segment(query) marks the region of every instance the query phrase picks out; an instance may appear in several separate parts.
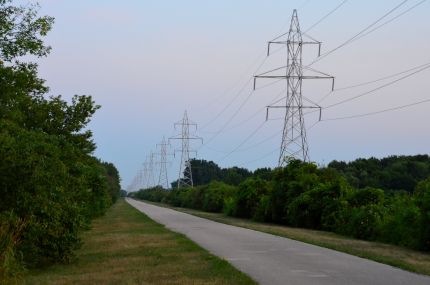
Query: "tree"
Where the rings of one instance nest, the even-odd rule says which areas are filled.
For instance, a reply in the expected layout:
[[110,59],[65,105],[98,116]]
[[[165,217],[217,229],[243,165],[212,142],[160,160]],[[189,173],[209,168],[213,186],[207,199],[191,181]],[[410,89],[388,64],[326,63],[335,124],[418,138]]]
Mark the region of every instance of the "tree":
[[45,96],[49,90],[44,81],[38,77],[36,64],[19,62],[17,58],[25,55],[46,56],[51,48],[44,45],[42,38],[51,29],[53,17],[37,17],[37,5],[13,7],[10,0],[0,0],[0,239],[0,283],[13,277],[23,265],[34,266],[54,262],[68,262],[73,256],[73,252],[80,244],[79,231],[88,226],[91,218],[102,215],[117,197],[119,192],[119,174],[112,164],[103,164],[91,155],[96,147],[91,138],[92,134],[86,127],[95,111],[99,108],[90,96],[74,96],[69,104],[59,96]]
[[0,0],[0,57],[3,61],[10,62],[19,57],[31,54],[39,57],[48,55],[51,48],[45,45],[42,38],[50,31],[54,22],[54,18],[48,16],[38,17],[37,8],[37,4],[30,4],[26,6],[14,6],[10,4],[13,0]]
[[416,202],[416,204],[420,210],[421,214],[420,225],[420,238],[419,236],[420,244],[420,248],[424,250],[430,250],[430,177],[418,184],[414,194],[414,198]]

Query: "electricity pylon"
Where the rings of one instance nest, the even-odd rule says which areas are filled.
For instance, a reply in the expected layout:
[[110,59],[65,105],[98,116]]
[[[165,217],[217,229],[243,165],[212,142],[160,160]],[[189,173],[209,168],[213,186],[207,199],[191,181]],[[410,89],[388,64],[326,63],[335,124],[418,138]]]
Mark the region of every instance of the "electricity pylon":
[[149,165],[148,159],[149,160],[148,156],[146,156],[145,161],[143,164],[143,171],[142,178],[143,176],[142,188],[145,189],[149,188],[150,187],[149,178],[150,180]]
[[160,167],[159,179],[158,180],[158,185],[164,188],[165,189],[169,189],[168,177],[167,172],[167,155],[168,155],[167,151],[170,144],[166,142],[165,137],[163,137],[163,139],[161,143],[156,145],[160,148],[160,152],[158,154],[160,157],[159,163]]
[[195,151],[190,149],[190,140],[201,140],[203,143],[203,139],[197,136],[190,135],[190,126],[194,127],[197,131],[197,124],[189,120],[187,115],[187,111],[185,111],[184,116],[182,120],[174,124],[175,130],[177,126],[181,126],[181,134],[173,137],[170,137],[169,140],[180,140],[182,141],[181,153],[181,160],[179,172],[179,176],[177,186],[178,188],[185,187],[193,187],[193,182],[191,165],[190,158],[190,152],[198,153]]
[[147,177],[148,181],[147,180],[148,185],[147,188],[150,188],[155,186],[155,180],[154,176],[155,164],[156,163],[154,160],[155,154],[151,151],[150,155],[149,156],[149,162],[147,165],[147,173],[148,173]]
[[[332,79],[332,90],[334,90],[334,77],[324,73],[315,70],[302,64],[302,52],[303,46],[309,44],[318,45],[318,56],[320,56],[321,44],[322,43],[301,32],[296,9],[294,10],[292,17],[289,31],[273,40],[268,42],[268,57],[270,54],[270,46],[273,44],[287,45],[287,65],[266,72],[259,75],[254,76],[254,90],[256,89],[256,78],[286,79],[287,83],[287,91],[285,105],[271,105],[267,106],[266,119],[267,121],[270,108],[286,108],[278,166],[283,167],[291,158],[309,162],[308,148],[303,109],[319,109],[319,120],[321,120],[321,107],[302,95],[302,83],[303,79]],[[311,105],[307,106],[303,105],[303,98]],[[314,74],[308,75],[304,75],[304,70]],[[285,74],[278,73],[285,69]],[[310,39],[304,41],[303,36]]]

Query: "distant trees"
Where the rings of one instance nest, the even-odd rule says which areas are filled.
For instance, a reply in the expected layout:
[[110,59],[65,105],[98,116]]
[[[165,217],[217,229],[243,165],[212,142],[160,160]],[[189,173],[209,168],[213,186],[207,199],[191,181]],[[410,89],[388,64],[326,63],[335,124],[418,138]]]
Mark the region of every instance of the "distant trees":
[[[328,168],[319,168],[314,164],[292,160],[285,168],[256,170],[252,175],[237,185],[230,184],[213,180],[209,183],[191,188],[174,189],[169,191],[160,188],[154,189],[142,190],[134,194],[137,198],[166,203],[176,206],[215,212],[223,212],[228,215],[260,221],[273,222],[291,226],[330,231],[362,239],[383,241],[415,249],[430,251],[430,177],[411,186],[400,179],[401,183],[396,185],[407,185],[413,187],[412,194],[399,188],[379,188],[371,186],[356,188],[347,181],[352,181],[364,186],[357,176],[353,178],[348,171],[348,164],[340,162],[332,162]],[[408,164],[411,172],[406,173],[406,182],[412,177],[417,180],[418,174],[412,174],[412,169],[427,169],[426,156],[416,156],[414,157],[392,157],[380,160],[373,159],[358,161],[369,175],[361,175],[376,185],[381,181],[372,171],[386,172],[393,169],[393,164],[402,169]],[[219,169],[212,161],[209,169]],[[361,166],[354,164],[357,172]],[[379,164],[383,162],[387,169]]]
[[91,138],[93,133],[85,128],[98,107],[89,96],[75,96],[69,104],[59,96],[47,98],[46,94],[49,90],[44,81],[38,77],[36,64],[19,62],[18,58],[25,55],[44,56],[49,53],[50,47],[44,45],[42,38],[51,28],[54,19],[50,17],[38,17],[36,7],[31,5],[19,7],[13,6],[9,0],[0,0],[0,205],[0,283],[12,282],[24,266],[37,266],[53,262],[66,262],[73,258],[73,250],[80,246],[79,231],[89,226],[91,219],[104,213],[119,195],[119,173],[112,164],[101,162],[92,156],[95,146]]
[[373,187],[383,189],[386,191],[397,191],[401,190],[409,193],[413,192],[418,182],[423,180],[430,176],[430,157],[427,155],[417,155],[415,156],[392,156],[380,159],[375,158],[363,159],[358,159],[349,163],[336,161],[331,162],[327,167],[335,169],[343,175],[344,175],[350,184],[357,188]]
[[[244,181],[244,180],[252,175],[250,171],[244,168],[235,167],[229,168],[221,168],[216,164],[212,161],[192,159],[190,161],[192,170],[193,178],[193,184],[197,186],[207,184],[214,180],[221,181],[233,185],[237,185]],[[171,183],[173,189],[177,187],[177,180]]]

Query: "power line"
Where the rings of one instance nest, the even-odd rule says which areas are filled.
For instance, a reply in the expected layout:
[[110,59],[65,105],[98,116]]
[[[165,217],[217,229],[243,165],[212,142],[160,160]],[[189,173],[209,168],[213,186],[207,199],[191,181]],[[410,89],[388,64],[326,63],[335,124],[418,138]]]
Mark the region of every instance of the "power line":
[[364,82],[343,87],[339,88],[336,88],[325,95],[318,101],[316,102],[319,104],[323,101],[330,95],[337,92],[345,90],[351,89],[368,85],[389,79],[395,77],[396,77],[402,74],[407,73],[420,68],[430,65],[430,62],[402,71],[386,76],[376,79],[369,81]]
[[[257,116],[258,115],[262,113],[260,112],[267,108],[264,106],[260,108],[254,113],[253,114],[242,121],[228,129],[230,130],[234,129],[240,126],[241,126]],[[282,91],[275,96],[271,103],[267,104],[270,105],[272,105],[277,103],[282,99],[286,97],[284,95],[284,97],[280,99],[279,97],[284,94],[285,94],[286,90],[286,88],[285,87]],[[275,100],[277,101],[274,101]]]
[[[204,129],[218,119],[236,100],[242,93],[248,85],[249,84],[251,83],[252,79],[252,77],[250,77],[246,82],[235,95],[220,112],[207,123],[204,125],[203,125],[201,129]],[[267,59],[267,57],[265,57],[265,58],[262,63],[261,63],[257,69],[257,72],[266,61]]]
[[367,113],[363,114],[353,115],[349,116],[332,118],[324,119],[321,121],[331,121],[348,119],[359,118],[374,115],[392,111],[400,110],[425,103],[426,103],[430,102],[430,99],[425,99],[427,100],[424,100],[408,104],[395,107],[377,111]]
[[403,12],[394,17],[390,19],[378,26],[364,34],[353,40],[354,41],[358,40],[367,35],[378,29],[379,29],[397,19],[422,4],[428,0],[422,0]]
[[279,152],[279,147],[276,148],[260,157],[256,159],[251,160],[241,164],[238,165],[241,166],[248,166],[248,165],[257,161],[259,161],[266,158],[271,155],[277,152]]
[[[235,95],[220,112],[205,124],[201,127],[201,129],[205,129],[206,127],[210,125],[220,117],[236,100],[241,95],[248,85],[253,80],[253,76],[251,76],[240,89]],[[263,60],[258,66],[256,70],[254,71],[253,75],[257,73],[266,62],[268,58],[266,55]],[[281,47],[276,50],[272,53],[274,54],[280,51],[280,50],[285,47]],[[270,87],[271,84],[266,85]],[[261,87],[261,89],[263,88],[265,87]]]
[[[241,110],[249,100],[251,97],[251,95],[257,90],[251,90],[249,93],[242,102],[239,107],[229,118],[222,126],[218,131],[214,132],[214,134],[211,138],[201,145],[200,150],[203,146],[204,147],[213,141],[218,135],[222,133],[225,129],[233,120],[239,113]],[[264,86],[267,87],[273,84],[268,84]],[[261,89],[265,87],[263,87],[258,88]]]
[[[238,165],[240,166],[247,166],[252,163],[259,161],[268,157],[273,154],[277,152],[279,152],[279,147],[276,148],[260,157],[256,159],[251,160],[241,164]],[[308,127],[308,131],[310,130],[317,125],[320,121],[316,121],[309,129]]]
[[308,5],[311,0],[304,0],[302,4],[301,4],[297,10],[301,10],[302,9],[307,5]]
[[374,80],[368,81],[361,83],[344,87],[338,88],[335,89],[334,92],[339,91],[360,87],[371,84],[398,76],[399,75],[410,72],[417,69],[430,65],[430,62],[427,62],[427,63],[416,66],[403,71],[397,72],[397,73],[382,77]]
[[[207,148],[215,152],[224,154],[229,153],[231,154],[237,152],[242,152],[256,147],[272,139],[277,135],[279,135],[279,131],[278,131],[269,137],[253,145],[243,149],[237,148],[234,150],[229,152],[227,151],[223,151],[208,147]],[[312,110],[314,111],[309,111],[303,114],[305,116],[309,114],[317,112],[319,110]],[[241,146],[248,141],[250,140],[248,139],[246,139],[246,141],[241,143]],[[307,129],[309,130],[313,128],[316,124],[316,123],[309,128]],[[279,120],[283,120],[285,118],[283,117],[281,118],[279,118]],[[260,126],[254,131],[255,133],[260,127]],[[274,119],[270,119],[266,121],[276,120]]]
[[414,72],[407,75],[401,77],[395,80],[389,82],[378,87],[368,91],[355,96],[341,101],[327,106],[322,108],[324,109],[328,109],[351,101],[356,99],[370,94],[389,86],[394,84],[400,81],[410,77],[423,71],[429,68],[430,68],[430,64]]
[[328,13],[325,15],[315,23],[303,32],[304,33],[306,33],[311,30],[318,25],[332,14],[335,12],[345,4],[349,1],[347,0],[343,0],[343,1]]
[[398,4],[393,8],[389,10],[389,11],[366,27],[352,37],[347,40],[335,48],[323,54],[319,57],[310,63],[308,66],[310,66],[321,60],[327,56],[331,54],[341,48],[352,42],[357,38],[377,24],[385,18],[394,12],[409,1],[410,0],[403,0],[402,2]]
[[236,147],[231,151],[220,159],[219,161],[223,161],[225,159],[240,148],[240,147],[248,141],[263,127],[266,122],[267,121],[263,121],[251,134]]

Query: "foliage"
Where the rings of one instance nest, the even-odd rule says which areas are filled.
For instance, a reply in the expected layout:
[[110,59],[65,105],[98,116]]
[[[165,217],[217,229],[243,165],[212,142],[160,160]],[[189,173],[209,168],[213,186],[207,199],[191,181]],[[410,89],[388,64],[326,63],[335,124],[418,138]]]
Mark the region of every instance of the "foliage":
[[46,56],[50,50],[50,46],[45,46],[41,37],[46,36],[50,30],[54,21],[52,17],[45,16],[41,17],[37,17],[37,5],[31,4],[24,6],[14,6],[10,4],[13,0],[0,0],[0,58],[6,61],[10,61],[17,57],[29,54],[39,56]]
[[260,205],[261,199],[262,196],[268,194],[268,186],[267,182],[261,179],[257,178],[249,178],[244,182],[240,184],[235,196],[234,197],[234,201],[235,205],[233,213],[234,216],[245,218],[250,218],[254,216],[258,208],[263,207],[263,205]]
[[224,206],[225,200],[233,196],[236,190],[236,187],[227,184],[222,182],[217,181],[213,181],[209,183],[203,192],[202,210],[210,212],[221,212]]
[[41,38],[50,30],[53,20],[49,17],[38,17],[36,7],[32,5],[14,7],[9,0],[0,0],[0,174],[0,282],[15,279],[25,266],[37,266],[54,262],[67,262],[73,259],[73,252],[80,244],[79,234],[82,229],[87,228],[92,218],[102,215],[111,204],[116,201],[119,194],[119,173],[112,164],[101,162],[92,156],[95,145],[91,139],[93,133],[85,128],[98,107],[89,96],[74,96],[69,104],[59,96],[45,97],[49,90],[38,76],[36,64],[19,62],[16,58],[25,55],[46,56],[51,48],[44,45]]
[[420,231],[419,238],[419,247],[424,250],[430,250],[430,177],[423,181],[418,184],[416,189],[414,195],[415,202],[420,211],[421,217],[419,220],[419,227]]
[[[192,170],[193,178],[193,182],[194,186],[197,186],[209,184],[212,181],[218,181],[223,182],[227,184],[236,186],[243,182],[246,178],[251,177],[252,173],[246,169],[237,167],[227,168],[221,168],[216,164],[212,161],[192,159],[190,161]],[[177,188],[177,180],[171,183],[173,189]]]
[[131,197],[139,199],[152,201],[155,202],[162,202],[167,196],[168,192],[161,187],[155,187],[147,189],[146,189],[131,193],[130,194]]
[[358,159],[349,163],[336,161],[331,162],[327,167],[335,169],[347,178],[348,182],[354,187],[359,188],[372,187],[382,189],[386,191],[405,191],[412,194],[418,182],[423,180],[430,176],[430,157],[427,155],[417,155],[415,156],[392,156],[380,159],[375,158],[363,159]]
[[401,193],[390,197],[387,206],[387,213],[381,222],[380,231],[380,239],[383,241],[389,242],[394,244],[420,250],[420,240],[416,238],[419,237],[421,232],[421,213],[413,198],[409,195]]

